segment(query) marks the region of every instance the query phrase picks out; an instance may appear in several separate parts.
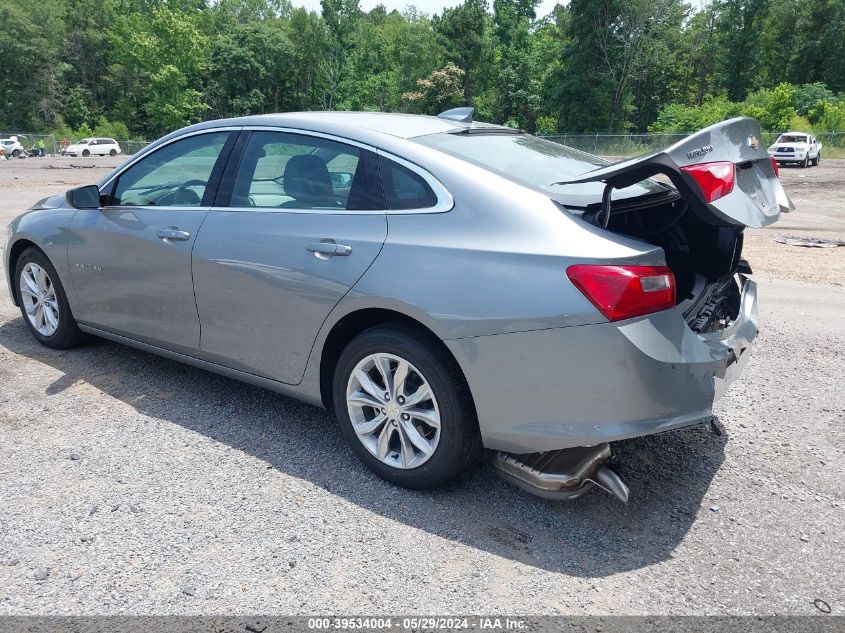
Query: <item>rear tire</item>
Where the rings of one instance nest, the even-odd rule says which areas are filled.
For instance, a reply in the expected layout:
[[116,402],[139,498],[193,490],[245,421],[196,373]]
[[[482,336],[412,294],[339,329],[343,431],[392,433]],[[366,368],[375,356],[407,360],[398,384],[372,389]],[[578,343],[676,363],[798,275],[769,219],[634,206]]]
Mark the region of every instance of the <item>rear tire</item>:
[[817,166],[820,164],[821,160],[821,153],[819,152],[816,157],[817,158],[813,159],[812,164],[813,166]]
[[[452,479],[477,462],[482,450],[474,406],[462,372],[441,342],[422,329],[402,323],[389,323],[368,329],[354,338],[343,351],[337,364],[333,381],[333,403],[342,433],[358,458],[374,473],[395,485],[415,489],[437,487]],[[428,396],[415,401],[422,392]]]
[[13,289],[23,317],[24,322],[35,339],[44,346],[54,349],[68,349],[83,343],[87,337],[78,327],[70,308],[67,297],[56,270],[43,252],[34,248],[27,248],[16,261]]

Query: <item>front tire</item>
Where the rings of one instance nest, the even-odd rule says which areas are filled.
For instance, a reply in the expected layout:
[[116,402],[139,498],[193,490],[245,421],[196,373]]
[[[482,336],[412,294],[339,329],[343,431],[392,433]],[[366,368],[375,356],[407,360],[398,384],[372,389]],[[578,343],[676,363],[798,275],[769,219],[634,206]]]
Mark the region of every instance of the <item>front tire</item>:
[[117,155],[117,151],[115,149],[111,149],[109,153],[109,154],[111,157],[115,157]]
[[353,451],[371,471],[390,482],[406,488],[421,489],[436,487],[456,477],[476,461],[482,451],[475,411],[466,382],[459,368],[442,343],[424,330],[400,322],[373,327],[356,336],[343,351],[337,364],[333,384],[333,404],[342,432]]
[[43,252],[33,248],[28,248],[20,255],[15,268],[15,292],[25,324],[35,339],[44,346],[55,349],[66,349],[77,346],[85,340],[85,334],[79,329],[70,309],[67,297],[56,270]]
[[821,160],[821,153],[819,152],[816,157],[816,158],[813,159],[812,164],[813,166],[817,166],[820,164]]
[[90,155],[90,151],[86,149],[82,151],[82,156],[85,157],[89,157]]
[[809,155],[807,155],[800,164],[801,168],[807,168],[809,165]]

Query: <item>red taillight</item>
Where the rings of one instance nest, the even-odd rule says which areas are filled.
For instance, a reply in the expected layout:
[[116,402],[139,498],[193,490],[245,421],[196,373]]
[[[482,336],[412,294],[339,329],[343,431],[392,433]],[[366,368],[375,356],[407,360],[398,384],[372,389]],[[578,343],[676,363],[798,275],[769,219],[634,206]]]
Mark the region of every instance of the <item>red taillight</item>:
[[779,167],[778,163],[773,156],[771,159],[772,166],[774,170],[775,175],[779,178]]
[[733,190],[735,178],[735,167],[732,162],[726,161],[700,164],[681,167],[682,171],[690,175],[696,181],[702,192],[706,202],[712,202],[728,194]]
[[663,310],[675,306],[675,278],[670,268],[650,266],[574,265],[568,268],[566,272],[569,279],[610,321],[616,321]]

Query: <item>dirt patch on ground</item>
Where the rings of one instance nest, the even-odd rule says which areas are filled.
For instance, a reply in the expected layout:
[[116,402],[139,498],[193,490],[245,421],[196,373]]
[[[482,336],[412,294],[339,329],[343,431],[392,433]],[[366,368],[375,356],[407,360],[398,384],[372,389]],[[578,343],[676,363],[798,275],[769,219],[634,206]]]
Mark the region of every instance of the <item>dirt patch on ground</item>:
[[124,161],[126,157],[89,157],[85,158],[57,157],[10,159],[0,162],[0,222],[8,223],[13,217],[46,196],[60,194],[71,187],[94,183]]

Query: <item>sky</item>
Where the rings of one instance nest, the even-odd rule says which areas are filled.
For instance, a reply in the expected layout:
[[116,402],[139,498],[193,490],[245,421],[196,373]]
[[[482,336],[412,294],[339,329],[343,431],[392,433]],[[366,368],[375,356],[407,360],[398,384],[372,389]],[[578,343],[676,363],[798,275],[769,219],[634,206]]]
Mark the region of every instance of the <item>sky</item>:
[[[409,5],[413,5],[419,10],[430,15],[436,13],[440,14],[444,8],[456,6],[462,4],[463,0],[360,0],[360,6],[362,10],[369,11],[377,5],[382,4],[387,8],[388,12],[395,9],[401,11]],[[295,7],[301,6],[319,13],[321,11],[320,0],[291,0],[291,4]],[[537,10],[538,17],[548,14],[560,0],[542,0]]]

